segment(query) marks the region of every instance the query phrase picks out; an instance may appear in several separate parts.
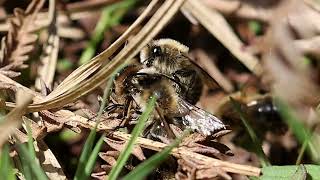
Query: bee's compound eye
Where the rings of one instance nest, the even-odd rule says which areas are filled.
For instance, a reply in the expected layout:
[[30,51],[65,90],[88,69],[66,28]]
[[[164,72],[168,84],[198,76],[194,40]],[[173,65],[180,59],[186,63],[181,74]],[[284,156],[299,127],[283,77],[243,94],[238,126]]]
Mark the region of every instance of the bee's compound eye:
[[151,50],[152,56],[157,57],[161,56],[162,55],[162,51],[160,47],[158,46],[154,46],[154,48],[153,46]]

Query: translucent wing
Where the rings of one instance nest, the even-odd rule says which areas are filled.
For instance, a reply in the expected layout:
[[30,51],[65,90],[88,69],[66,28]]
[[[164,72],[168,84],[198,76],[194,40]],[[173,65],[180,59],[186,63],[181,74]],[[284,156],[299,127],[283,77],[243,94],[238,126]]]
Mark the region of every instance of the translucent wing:
[[220,89],[224,90],[212,76],[210,75],[200,66],[193,60],[189,57],[184,55],[184,57],[189,59],[189,60],[194,66],[194,67],[200,75],[200,76],[202,80],[209,88],[214,90],[215,89]]
[[179,101],[179,109],[181,109],[181,112],[185,112],[183,117],[182,115],[183,124],[193,130],[195,130],[202,134],[207,135],[207,136],[216,131],[221,129],[225,129],[226,127],[222,122],[222,121],[213,115],[200,108],[195,106],[180,98]]

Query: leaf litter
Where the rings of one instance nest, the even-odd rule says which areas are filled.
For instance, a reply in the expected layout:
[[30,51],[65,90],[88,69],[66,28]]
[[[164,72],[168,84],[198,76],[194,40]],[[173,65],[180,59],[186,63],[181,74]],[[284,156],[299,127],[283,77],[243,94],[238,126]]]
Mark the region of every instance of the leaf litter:
[[[172,148],[170,159],[159,166],[148,178],[159,179],[209,179],[219,177],[226,179],[239,178],[239,175],[259,176],[261,172],[258,155],[254,153],[253,146],[242,122],[230,103],[229,95],[241,104],[241,108],[248,116],[248,122],[253,128],[265,154],[273,165],[294,164],[303,142],[295,137],[299,137],[293,123],[283,120],[282,106],[276,103],[279,100],[289,106],[308,133],[310,131],[313,137],[305,136],[305,140],[318,147],[318,118],[319,88],[318,69],[319,48],[318,43],[319,25],[317,21],[319,14],[317,3],[310,1],[292,1],[289,6],[287,0],[276,3],[268,3],[245,1],[224,2],[220,0],[199,2],[194,0],[165,1],[161,2],[155,1],[139,3],[126,12],[121,21],[109,29],[103,36],[103,41],[97,48],[98,55],[84,65],[77,67],[80,52],[72,51],[68,47],[74,46],[82,51],[80,43],[88,41],[82,36],[76,41],[73,36],[67,37],[60,34],[67,26],[82,31],[87,24],[79,25],[79,20],[83,19],[82,13],[86,13],[88,20],[97,21],[90,14],[94,10],[102,11],[102,6],[97,8],[95,3],[87,6],[88,1],[79,1],[66,3],[66,7],[59,2],[49,4],[48,10],[42,7],[47,5],[42,0],[33,0],[25,11],[21,9],[15,9],[7,22],[9,27],[1,42],[0,63],[1,112],[9,112],[5,118],[17,113],[25,122],[29,122],[33,137],[44,148],[42,155],[48,164],[58,169],[43,168],[50,178],[71,178],[74,172],[70,167],[71,163],[61,158],[67,154],[71,157],[78,157],[82,142],[59,142],[69,149],[64,152],[50,142],[50,138],[56,137],[66,128],[79,133],[80,139],[84,140],[86,132],[97,124],[96,111],[100,104],[97,97],[102,95],[101,87],[122,64],[134,58],[145,45],[152,39],[160,37],[171,37],[189,45],[192,50],[190,54],[211,76],[215,78],[225,91],[205,89],[198,106],[216,114],[228,125],[228,129],[207,137],[195,132],[186,137],[177,148]],[[130,138],[130,134],[141,112],[136,110],[134,103],[126,113],[117,103],[128,97],[112,97],[97,126],[98,132],[107,132],[106,144],[99,154],[100,158],[91,176],[101,180],[106,177]],[[165,127],[161,127],[157,136],[146,132],[158,124],[150,120],[146,125],[146,129],[137,140],[123,173],[134,170],[141,162],[167,146],[172,141]],[[16,119],[0,125],[9,131],[1,139],[5,142],[11,133],[22,142],[27,142],[27,131],[19,126],[23,121]],[[20,102],[13,96],[21,90],[33,96],[33,103],[27,107],[23,106],[23,112],[16,112]],[[66,61],[72,64],[65,72],[56,72],[56,64],[63,60],[59,58],[69,57]],[[24,81],[27,76],[21,74],[26,69],[32,71],[31,61],[36,56],[36,76],[29,76],[30,82]],[[317,159],[312,156],[311,150],[301,155],[303,163],[316,163]],[[261,34],[254,33],[248,24],[254,20],[261,26]],[[182,133],[182,128],[173,124],[169,124],[170,131],[176,136]],[[48,38],[44,41],[38,41],[41,31],[46,31]],[[123,34],[115,33],[119,28],[128,27]],[[66,20],[64,25],[61,20],[65,13],[70,13]],[[96,2],[108,6],[110,2],[102,0]],[[105,51],[102,47],[108,43],[113,42]],[[36,49],[43,46],[42,56]],[[53,170],[60,173],[50,175]],[[283,157],[275,156],[283,153]],[[303,171],[303,176],[309,172]]]

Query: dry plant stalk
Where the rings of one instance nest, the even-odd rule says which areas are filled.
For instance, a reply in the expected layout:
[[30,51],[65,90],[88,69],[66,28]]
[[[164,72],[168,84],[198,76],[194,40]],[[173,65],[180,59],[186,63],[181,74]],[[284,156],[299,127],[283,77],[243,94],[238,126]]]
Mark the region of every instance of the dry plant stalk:
[[40,60],[41,64],[37,70],[38,78],[37,76],[35,87],[39,90],[41,90],[41,80],[47,86],[51,89],[53,83],[56,67],[59,49],[59,41],[60,39],[57,33],[58,29],[56,18],[57,18],[57,12],[56,7],[55,0],[50,0],[49,7],[49,15],[50,23],[48,27],[48,32],[47,30],[48,36],[47,41],[44,46],[43,49],[42,55],[40,56]]
[[[162,29],[180,8],[184,1],[180,0],[175,1],[167,0],[163,4],[147,23],[136,36],[134,36],[127,46],[120,51],[110,63],[105,64],[105,63],[111,55],[117,49],[125,42],[129,35],[132,35],[133,29],[139,25],[149,12],[142,14],[131,27],[110,47],[99,55],[92,59],[89,63],[82,66],[76,70],[68,77],[50,94],[46,98],[44,102],[36,103],[29,106],[27,110],[34,111],[39,111],[45,109],[57,108],[74,101],[83,95],[88,93],[100,85],[108,79],[114,70],[115,70],[127,60],[131,59]],[[148,11],[151,11],[157,1],[152,1],[149,5]],[[9,107],[14,107],[14,103],[5,103]],[[94,75],[88,79],[85,79],[93,73],[94,71]],[[100,66],[101,68],[99,71],[95,72]]]
[[28,60],[29,56],[33,49],[38,36],[33,33],[38,30],[39,26],[34,23],[37,16],[37,14],[42,7],[45,1],[43,0],[33,0],[25,11],[18,8],[14,10],[15,17],[11,19],[10,24],[10,28],[6,37],[1,40],[0,59],[0,72],[9,76],[14,77],[21,74],[14,71],[25,68],[28,66],[24,62]]
[[[186,158],[191,159],[203,165],[213,166],[221,169],[226,172],[236,173],[239,174],[251,176],[259,176],[261,173],[261,169],[256,167],[244,165],[237,164],[219,160],[193,152],[189,151],[187,148],[183,147],[178,147],[180,148],[174,148],[171,152],[171,154],[175,157],[180,159],[182,158]],[[163,143],[144,138],[139,137],[136,142],[136,144],[144,148],[156,151],[160,151],[164,149],[164,148],[168,145]],[[130,139],[131,135],[126,133],[120,132],[117,131],[112,134],[114,137],[122,140],[127,141]]]

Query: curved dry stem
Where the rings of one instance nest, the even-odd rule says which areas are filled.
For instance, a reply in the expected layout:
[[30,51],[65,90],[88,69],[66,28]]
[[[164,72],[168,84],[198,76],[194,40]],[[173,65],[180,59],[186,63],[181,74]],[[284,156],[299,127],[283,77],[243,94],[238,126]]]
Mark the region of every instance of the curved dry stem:
[[[114,70],[115,70],[128,60],[132,59],[158,32],[163,28],[179,9],[185,0],[179,0],[175,1],[171,0],[166,0],[163,4],[136,36],[119,52],[112,61],[103,67],[91,77],[89,79],[85,80],[90,75],[82,72],[94,71],[103,65],[103,61],[107,60],[110,56],[126,39],[126,38],[121,39],[108,49],[96,57],[89,63],[79,68],[73,73],[54,91],[44,100],[44,102],[33,104],[28,107],[30,111],[38,111],[46,109],[50,109],[60,107],[66,104],[74,101],[80,97],[88,93],[100,85],[106,80],[107,80]],[[14,103],[6,103],[7,106],[14,107]],[[133,28],[130,29],[124,34],[126,35],[130,34]],[[118,42],[121,41],[121,44]]]
[[[172,155],[177,158],[182,158],[182,157],[186,158],[186,157],[198,162],[200,164],[217,167],[220,168],[226,172],[235,173],[250,176],[259,176],[261,173],[261,169],[256,167],[244,165],[237,164],[224,161],[212,158],[204,155],[189,151],[187,148],[183,147],[178,147],[180,148],[174,148],[171,152]],[[168,145],[163,143],[144,138],[138,138],[136,142],[136,144],[140,146],[151,150],[158,151],[162,151]],[[128,141],[132,135],[121,132],[115,132],[114,131],[113,136],[122,140]]]

